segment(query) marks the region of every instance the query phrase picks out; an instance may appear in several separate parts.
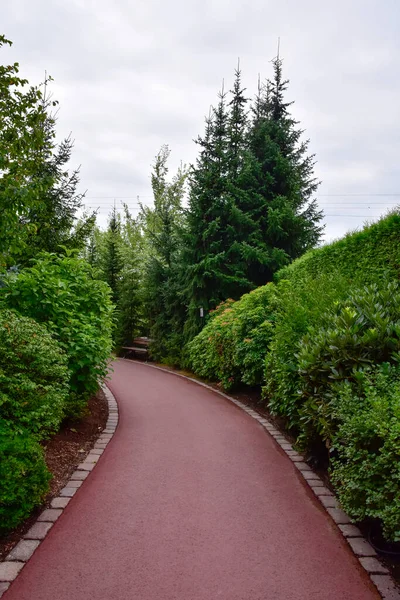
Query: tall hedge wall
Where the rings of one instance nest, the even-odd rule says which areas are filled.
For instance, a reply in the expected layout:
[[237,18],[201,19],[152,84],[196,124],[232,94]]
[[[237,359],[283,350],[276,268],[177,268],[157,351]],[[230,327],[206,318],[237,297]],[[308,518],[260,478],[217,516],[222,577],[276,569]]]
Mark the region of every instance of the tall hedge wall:
[[196,373],[229,388],[240,383],[262,385],[264,403],[272,413],[284,418],[288,427],[297,437],[297,444],[317,460],[323,457],[329,465],[332,479],[344,508],[356,521],[368,517],[381,520],[387,537],[400,540],[400,220],[400,212],[394,212],[378,222],[335,242],[310,252],[278,272],[274,282],[221,307],[187,348],[188,363]]

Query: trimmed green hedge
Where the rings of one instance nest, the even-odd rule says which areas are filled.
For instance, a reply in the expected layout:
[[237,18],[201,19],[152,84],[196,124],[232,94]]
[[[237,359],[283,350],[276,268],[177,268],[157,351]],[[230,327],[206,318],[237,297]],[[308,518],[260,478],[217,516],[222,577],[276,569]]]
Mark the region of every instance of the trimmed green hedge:
[[309,252],[277,273],[277,283],[276,327],[266,360],[264,396],[272,412],[288,419],[289,426],[297,430],[302,423],[298,408],[302,402],[299,396],[300,378],[298,355],[303,343],[303,339],[310,329],[323,326],[326,318],[325,314],[337,302],[344,300],[351,295],[352,291],[364,285],[374,283],[380,288],[385,289],[389,281],[398,279],[400,275],[400,214],[394,213],[358,233],[348,234],[345,238],[326,246]]
[[311,251],[277,273],[275,282],[222,306],[187,348],[188,362],[194,372],[207,379],[219,381],[227,388],[242,383],[263,385],[263,400],[272,413],[283,417],[302,448],[317,458],[325,448],[333,481],[344,507],[354,519],[372,517],[381,519],[388,538],[400,541],[400,437],[399,430],[400,408],[400,214],[395,212],[380,221],[327,246]]
[[347,234],[344,238],[317,249],[311,250],[276,274],[276,281],[287,279],[303,288],[303,282],[311,277],[319,277],[332,271],[338,272],[350,282],[366,284],[375,282],[382,277],[399,277],[400,271],[400,214],[397,210],[372,225],[364,227],[361,231]]

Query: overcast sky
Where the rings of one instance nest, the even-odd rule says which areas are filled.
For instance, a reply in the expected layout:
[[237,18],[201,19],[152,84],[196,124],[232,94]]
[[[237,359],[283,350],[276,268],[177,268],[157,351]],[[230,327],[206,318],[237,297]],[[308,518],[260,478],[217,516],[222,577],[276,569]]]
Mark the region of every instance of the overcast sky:
[[116,197],[118,207],[122,196],[135,212],[138,195],[143,203],[151,203],[150,172],[152,160],[162,144],[169,144],[172,151],[170,166],[172,172],[180,162],[193,163],[197,150],[193,139],[203,132],[204,117],[224,78],[226,87],[231,87],[235,65],[240,56],[244,84],[250,97],[256,92],[258,72],[264,78],[271,74],[270,60],[275,55],[279,35],[285,73],[290,80],[288,99],[294,100],[293,113],[301,122],[318,161],[316,174],[322,182],[317,197],[326,214],[325,240],[336,238],[400,203],[400,0],[337,0],[330,2],[319,0],[168,0],[13,0],[2,5],[2,32],[14,42],[12,50],[2,49],[2,64],[11,60],[20,62],[21,74],[34,83],[42,82],[45,70],[55,78],[52,90],[60,105],[58,132],[61,137],[72,131],[75,142],[72,165],[81,165],[81,189],[87,189],[87,205],[100,207],[101,223]]

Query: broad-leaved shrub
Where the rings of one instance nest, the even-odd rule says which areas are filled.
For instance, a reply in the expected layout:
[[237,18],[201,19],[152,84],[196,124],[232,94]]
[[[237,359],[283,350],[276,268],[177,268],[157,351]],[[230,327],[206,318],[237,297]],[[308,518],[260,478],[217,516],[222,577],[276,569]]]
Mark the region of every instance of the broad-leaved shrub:
[[316,277],[309,276],[303,279],[302,284],[288,280],[281,280],[277,285],[273,303],[271,307],[275,321],[274,334],[266,353],[265,374],[263,393],[266,402],[271,412],[284,417],[291,428],[298,429],[300,400],[299,392],[300,380],[298,354],[302,344],[302,339],[311,326],[317,326],[325,322],[325,314],[328,308],[337,300],[344,297],[348,294],[348,282],[336,271]]
[[318,436],[329,446],[337,425],[335,414],[339,414],[336,407],[337,383],[348,382],[356,391],[360,373],[367,371],[384,362],[395,363],[400,349],[400,286],[398,282],[383,280],[380,285],[375,284],[354,290],[347,299],[336,303],[325,315],[322,323],[312,328],[309,334],[303,337],[299,348],[298,361],[301,380],[299,388],[300,419],[303,441],[307,444],[313,437]]
[[0,315],[0,424],[8,426],[16,431],[29,431],[39,440],[57,430],[64,415],[68,393],[68,384],[69,374],[66,355],[45,327],[10,310],[1,310]]
[[26,431],[19,433],[0,424],[0,532],[4,532],[15,527],[24,519],[28,517],[33,508],[41,503],[48,490],[48,484],[51,476],[46,466],[42,446]]
[[89,396],[96,391],[100,380],[105,377],[112,345],[111,341],[113,309],[107,284],[94,278],[91,266],[86,262],[72,255],[62,256],[43,254],[29,267],[16,274],[11,272],[5,280],[5,286],[0,291],[0,296],[5,304],[47,326],[68,356],[68,364],[71,376],[69,383],[71,391],[67,411],[69,415],[78,415]]
[[199,375],[208,379],[220,381],[225,389],[229,389],[241,383],[249,385],[260,385],[262,380],[264,360],[273,331],[273,317],[269,308],[275,287],[271,284],[259,288],[245,295],[237,302],[230,300],[218,307],[207,324],[198,336],[188,345],[190,367]]
[[356,387],[349,382],[341,385],[335,400],[335,419],[338,425],[333,438],[332,481],[336,489],[342,506],[355,521],[360,521],[368,517],[378,519],[382,522],[385,536],[393,541],[400,541],[400,368],[384,364],[369,373],[365,373],[360,377]]

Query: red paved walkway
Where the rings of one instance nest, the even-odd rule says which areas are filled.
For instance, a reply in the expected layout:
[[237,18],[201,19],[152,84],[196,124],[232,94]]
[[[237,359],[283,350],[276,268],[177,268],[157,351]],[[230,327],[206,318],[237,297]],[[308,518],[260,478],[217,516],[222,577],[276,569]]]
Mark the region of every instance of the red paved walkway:
[[114,437],[93,473],[84,484],[3,599],[12,600],[377,600],[378,595],[327,517],[298,478],[297,471],[258,423],[232,404],[204,388],[170,374],[128,361],[117,361],[111,386],[120,406],[120,424]]

